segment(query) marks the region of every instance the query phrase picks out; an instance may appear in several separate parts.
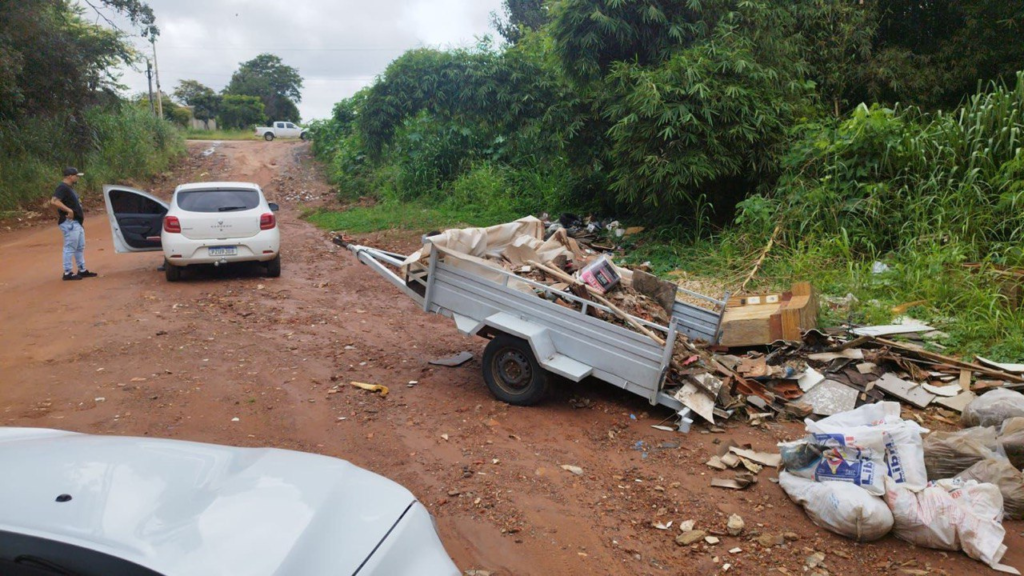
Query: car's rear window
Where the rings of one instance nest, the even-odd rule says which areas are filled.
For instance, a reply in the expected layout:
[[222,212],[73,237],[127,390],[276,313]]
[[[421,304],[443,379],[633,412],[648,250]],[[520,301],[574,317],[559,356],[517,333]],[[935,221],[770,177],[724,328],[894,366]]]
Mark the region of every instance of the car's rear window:
[[177,196],[177,204],[180,209],[193,212],[224,212],[248,210],[258,207],[260,201],[259,193],[254,190],[194,190],[179,192]]

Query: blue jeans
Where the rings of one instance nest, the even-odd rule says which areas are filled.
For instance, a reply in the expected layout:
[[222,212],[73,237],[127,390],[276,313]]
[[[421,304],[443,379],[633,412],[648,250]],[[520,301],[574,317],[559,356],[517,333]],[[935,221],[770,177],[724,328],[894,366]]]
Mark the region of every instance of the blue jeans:
[[79,272],[86,269],[84,258],[85,239],[83,226],[73,219],[66,219],[59,227],[64,236],[63,253],[63,266],[65,275],[73,273],[72,261],[73,256]]

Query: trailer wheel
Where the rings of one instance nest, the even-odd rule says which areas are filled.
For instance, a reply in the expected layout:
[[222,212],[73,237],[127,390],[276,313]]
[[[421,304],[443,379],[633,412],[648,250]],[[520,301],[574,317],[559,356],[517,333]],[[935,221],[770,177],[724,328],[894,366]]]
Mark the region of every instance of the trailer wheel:
[[486,347],[483,354],[483,373],[486,384],[495,397],[510,404],[524,406],[536,404],[545,397],[548,387],[549,373],[539,365],[530,347],[529,343],[522,339],[500,333]]

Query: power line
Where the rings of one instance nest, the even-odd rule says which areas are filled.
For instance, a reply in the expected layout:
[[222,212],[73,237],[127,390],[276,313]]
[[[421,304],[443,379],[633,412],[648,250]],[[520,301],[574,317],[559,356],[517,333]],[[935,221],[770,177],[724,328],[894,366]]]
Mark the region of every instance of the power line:
[[406,47],[402,48],[376,47],[345,47],[323,48],[299,48],[289,47],[267,48],[244,47],[216,46],[207,47],[203,46],[170,46],[162,44],[162,49],[197,50],[224,51],[255,51],[266,52],[289,51],[328,52],[369,52],[373,51],[390,52],[403,52],[422,47]]

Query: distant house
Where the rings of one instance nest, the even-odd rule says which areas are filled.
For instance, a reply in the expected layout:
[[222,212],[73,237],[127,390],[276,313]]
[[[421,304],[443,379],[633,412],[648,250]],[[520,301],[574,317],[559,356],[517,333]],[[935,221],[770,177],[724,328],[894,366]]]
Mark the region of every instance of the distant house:
[[184,108],[188,109],[190,113],[188,127],[193,130],[208,131],[213,131],[217,130],[217,123],[215,118],[204,121],[194,118],[193,107],[188,106],[184,106]]

